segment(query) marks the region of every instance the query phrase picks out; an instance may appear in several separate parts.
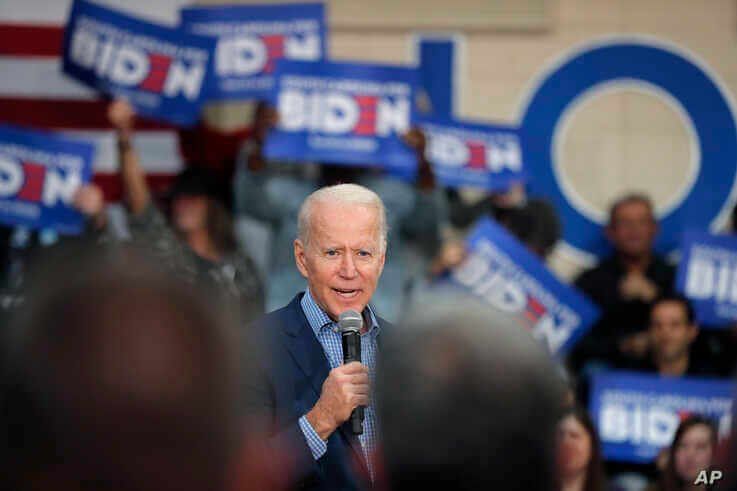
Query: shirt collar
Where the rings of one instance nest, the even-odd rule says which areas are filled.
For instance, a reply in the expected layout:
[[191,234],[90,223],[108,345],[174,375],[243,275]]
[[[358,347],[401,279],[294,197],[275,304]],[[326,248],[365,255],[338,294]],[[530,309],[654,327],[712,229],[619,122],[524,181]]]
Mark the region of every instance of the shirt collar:
[[[316,336],[324,329],[328,328],[338,333],[338,324],[331,319],[328,315],[315,301],[310,292],[309,288],[307,288],[301,300],[301,306],[311,328]],[[371,322],[369,333],[373,335],[377,335],[380,328],[376,317],[370,305],[367,305],[365,310],[362,314],[365,318],[365,311],[367,311]]]

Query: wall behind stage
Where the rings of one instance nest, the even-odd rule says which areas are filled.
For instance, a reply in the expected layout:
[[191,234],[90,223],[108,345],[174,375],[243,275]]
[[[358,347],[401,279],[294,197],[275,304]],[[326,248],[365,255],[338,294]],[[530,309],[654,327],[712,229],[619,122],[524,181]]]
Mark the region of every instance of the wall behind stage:
[[[634,34],[651,36],[689,52],[707,66],[722,83],[731,98],[737,93],[737,3],[733,0],[710,0],[699,2],[684,0],[455,0],[414,0],[390,1],[328,0],[332,34],[329,53],[336,59],[360,59],[384,62],[412,62],[412,34],[418,32],[459,32],[464,36],[463,59],[460,68],[461,89],[458,99],[458,116],[517,124],[520,119],[529,90],[545,68],[567,52],[585,43],[611,35]],[[615,197],[626,191],[643,191],[652,195],[659,213],[675,205],[698,169],[693,147],[689,143],[690,126],[667,99],[625,84],[583,102],[570,114],[565,135],[558,144],[560,172],[578,198],[603,219],[608,206]],[[571,278],[589,262],[563,246],[551,258],[551,265],[563,278]],[[715,226],[722,229],[726,222],[723,215]]]

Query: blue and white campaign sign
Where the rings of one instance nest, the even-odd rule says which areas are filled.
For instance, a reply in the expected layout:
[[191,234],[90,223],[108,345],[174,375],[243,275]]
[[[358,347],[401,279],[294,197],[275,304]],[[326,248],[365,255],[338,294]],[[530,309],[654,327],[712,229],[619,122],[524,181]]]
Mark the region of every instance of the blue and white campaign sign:
[[139,114],[181,125],[191,125],[197,122],[204,93],[208,83],[216,40],[203,36],[198,36],[174,29],[145,22],[84,0],[75,0],[65,31],[63,50],[63,68],[64,72],[92,87],[112,96],[128,100]]
[[690,300],[694,308],[698,322],[705,327],[724,327],[737,321],[737,236],[716,236],[700,231],[689,231],[684,234],[681,246],[681,261],[679,265],[676,284],[678,290]]
[[326,57],[326,33],[325,10],[322,3],[290,4],[276,5],[244,5],[189,7],[181,10],[181,23],[183,28],[196,34],[212,36],[218,39],[214,66],[216,78],[207,95],[208,99],[267,99],[274,85],[274,69],[277,60],[282,59],[306,61],[319,61]]
[[401,135],[408,131],[414,116],[414,96],[418,81],[416,70],[402,67],[362,64],[284,61],[277,62],[276,84],[270,99],[279,112],[278,127],[270,133],[265,143],[264,154],[267,158],[277,160],[307,161],[349,165],[372,165],[401,170],[415,170],[417,164],[416,153],[402,141]]
[[503,126],[455,121],[447,118],[434,117],[420,119],[420,126],[427,137],[426,157],[431,164],[436,177],[445,187],[455,187],[468,186],[479,187],[492,191],[506,190],[511,184],[525,180],[522,151],[518,130]]
[[691,414],[696,414],[713,419],[717,425],[720,437],[726,437],[730,432],[734,389],[730,381],[702,378],[675,378],[631,372],[612,371],[592,375],[589,410],[596,425],[602,444],[603,455],[606,459],[636,463],[651,463],[661,449],[670,445],[680,421]]
[[477,224],[467,241],[468,258],[452,272],[451,279],[501,311],[522,316],[537,339],[541,340],[551,353],[564,356],[599,317],[599,310],[580,293],[559,281],[545,266],[542,262],[500,226],[486,217]]
[[54,229],[62,233],[77,234],[83,229],[84,217],[72,207],[74,194],[82,184],[89,182],[91,177],[94,146],[88,143],[46,133],[23,130],[7,126],[0,126],[0,223],[7,225]]
[[610,249],[602,231],[605,216],[578,196],[572,183],[567,181],[554,150],[560,147],[566,118],[580,102],[621,84],[659,96],[675,108],[687,126],[693,129],[693,177],[671,205],[659,212],[660,232],[656,245],[659,251],[665,253],[674,251],[684,227],[716,225],[729,209],[729,197],[733,190],[737,173],[737,127],[730,95],[713,71],[701,60],[677,46],[650,38],[625,36],[587,43],[567,53],[540,76],[523,105],[520,123],[526,166],[530,174],[532,194],[544,196],[552,200],[561,218],[564,242],[583,258],[593,259],[607,254]]

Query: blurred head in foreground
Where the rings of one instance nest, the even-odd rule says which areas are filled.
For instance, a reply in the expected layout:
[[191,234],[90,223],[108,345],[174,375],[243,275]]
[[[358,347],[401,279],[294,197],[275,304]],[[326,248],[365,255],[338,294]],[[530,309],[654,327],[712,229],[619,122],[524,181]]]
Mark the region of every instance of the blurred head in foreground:
[[452,489],[461,491],[496,489],[533,491],[553,489],[553,457],[555,426],[562,406],[563,387],[551,360],[540,344],[519,324],[472,301],[449,294],[428,299],[411,312],[399,328],[387,332],[383,341],[377,387],[382,436],[386,486],[393,491],[405,489]]
[[2,408],[7,425],[1,473],[11,489],[186,490],[221,490],[225,487],[226,471],[240,436],[237,424],[237,362],[231,328],[196,292],[156,270],[129,252],[83,261],[69,260],[64,267],[37,278],[36,289],[8,335]]

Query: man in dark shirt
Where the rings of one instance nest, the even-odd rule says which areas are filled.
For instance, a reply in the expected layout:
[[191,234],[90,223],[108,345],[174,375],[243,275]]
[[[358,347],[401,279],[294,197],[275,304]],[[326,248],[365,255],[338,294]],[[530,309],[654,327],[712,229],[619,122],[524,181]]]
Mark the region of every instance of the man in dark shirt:
[[661,375],[674,377],[689,376],[708,376],[714,374],[714,369],[707,361],[699,358],[692,350],[692,346],[699,333],[693,308],[685,297],[678,295],[663,296],[655,301],[651,310],[648,334],[650,341],[650,350],[645,359],[629,364],[626,368],[640,371],[657,373]]
[[578,372],[590,363],[618,364],[628,359],[642,359],[647,351],[648,343],[647,327],[650,305],[658,296],[671,293],[674,277],[674,268],[653,252],[653,245],[658,229],[651,201],[646,195],[630,194],[616,201],[610,209],[609,220],[605,232],[614,249],[614,254],[600,263],[597,267],[585,272],[576,280],[575,285],[602,309],[602,318],[582,340],[572,353],[569,361],[573,370]]

